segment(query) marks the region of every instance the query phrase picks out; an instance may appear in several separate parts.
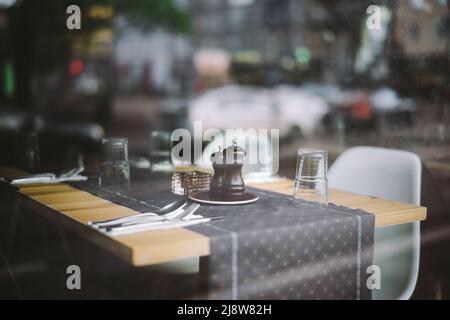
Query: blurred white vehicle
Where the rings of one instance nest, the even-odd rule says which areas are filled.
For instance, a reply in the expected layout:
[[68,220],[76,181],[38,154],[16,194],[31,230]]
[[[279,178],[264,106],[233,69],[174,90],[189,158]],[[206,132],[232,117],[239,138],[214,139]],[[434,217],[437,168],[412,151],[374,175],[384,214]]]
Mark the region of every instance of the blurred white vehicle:
[[204,129],[214,128],[221,129],[235,129],[239,128],[246,129],[252,128],[257,129],[280,129],[280,136],[285,137],[292,133],[307,135],[311,135],[321,122],[323,117],[329,112],[329,106],[325,99],[301,89],[291,86],[279,86],[273,89],[265,89],[247,86],[231,85],[211,90],[199,96],[191,101],[189,109],[189,121],[202,121]]
[[415,104],[413,99],[409,98],[403,98],[399,97],[396,91],[389,87],[382,87],[371,94],[369,99],[371,104],[376,112],[384,114],[390,113],[413,112],[415,111]]
[[337,85],[328,83],[320,83],[308,82],[301,86],[302,89],[311,93],[319,96],[325,99],[328,103],[333,104],[345,104],[346,97],[343,91]]

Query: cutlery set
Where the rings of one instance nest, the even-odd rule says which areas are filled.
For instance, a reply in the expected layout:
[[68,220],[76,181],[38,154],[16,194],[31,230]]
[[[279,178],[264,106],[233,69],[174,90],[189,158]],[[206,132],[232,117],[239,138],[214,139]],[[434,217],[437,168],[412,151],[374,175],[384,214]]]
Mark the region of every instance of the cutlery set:
[[169,204],[155,212],[140,213],[135,215],[102,221],[89,221],[88,225],[104,233],[111,235],[120,235],[143,231],[183,227],[211,221],[219,219],[223,217],[211,217],[205,218],[202,216],[194,214],[201,205],[190,200],[182,199]]

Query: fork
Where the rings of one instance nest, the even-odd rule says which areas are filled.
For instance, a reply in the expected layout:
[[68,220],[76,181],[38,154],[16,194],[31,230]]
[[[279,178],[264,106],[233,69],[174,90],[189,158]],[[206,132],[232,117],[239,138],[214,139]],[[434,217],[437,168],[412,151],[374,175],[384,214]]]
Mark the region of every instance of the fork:
[[166,215],[164,216],[152,216],[144,217],[129,221],[118,223],[111,225],[100,227],[100,229],[105,229],[109,231],[116,228],[131,226],[139,225],[143,224],[156,223],[173,222],[180,221],[192,214],[198,209],[200,205],[198,203],[194,203],[190,202],[192,203],[184,209],[177,213],[170,216]]
[[100,221],[88,221],[88,225],[95,227],[104,227],[141,218],[146,217],[152,217],[161,219],[170,217],[177,214],[191,202],[191,200],[187,200],[184,198],[171,203],[170,203],[162,208],[154,212],[148,212],[140,213],[130,216],[123,217],[111,219]]
[[223,216],[217,216],[215,217],[199,218],[188,220],[184,220],[171,222],[167,222],[151,223],[141,224],[137,226],[131,226],[134,229],[130,229],[130,226],[122,227],[113,229],[109,231],[103,229],[99,230],[109,235],[116,236],[121,235],[138,232],[154,230],[161,230],[173,228],[182,228],[202,223],[209,222],[216,220],[223,219]]
[[147,229],[157,229],[162,228],[162,229],[174,226],[180,224],[193,224],[201,222],[205,222],[210,221],[211,218],[201,218],[184,221],[183,218],[192,214],[201,206],[197,203],[194,203],[186,209],[182,216],[167,220],[160,221],[146,222],[135,223],[130,225],[123,225],[103,228],[99,230],[106,233],[116,234],[126,232],[126,233],[136,231],[143,231]]

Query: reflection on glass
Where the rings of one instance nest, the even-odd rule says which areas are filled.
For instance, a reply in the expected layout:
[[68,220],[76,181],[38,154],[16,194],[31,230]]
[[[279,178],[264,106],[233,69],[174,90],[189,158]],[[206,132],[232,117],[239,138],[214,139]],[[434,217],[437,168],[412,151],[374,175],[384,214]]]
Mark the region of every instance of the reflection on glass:
[[38,134],[36,131],[32,131],[27,135],[25,143],[25,152],[24,156],[25,160],[24,162],[26,168],[32,169],[36,167],[39,163],[40,158],[39,139]]

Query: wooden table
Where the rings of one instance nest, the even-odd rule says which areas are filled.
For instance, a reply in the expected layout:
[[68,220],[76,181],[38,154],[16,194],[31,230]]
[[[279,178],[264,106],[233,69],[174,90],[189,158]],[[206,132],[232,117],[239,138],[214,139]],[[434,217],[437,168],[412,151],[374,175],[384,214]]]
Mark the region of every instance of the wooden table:
[[[135,266],[144,266],[174,261],[181,259],[198,256],[209,256],[209,237],[184,228],[142,232],[134,234],[118,236],[109,236],[99,232],[87,226],[87,221],[108,219],[136,214],[135,211],[64,184],[49,184],[47,185],[26,185],[12,192],[19,193],[21,205],[41,206],[45,210],[40,210],[46,217],[75,232],[102,247],[110,251],[127,262]],[[406,223],[426,219],[426,208],[418,206],[356,194],[334,189],[330,189],[329,201],[336,204],[359,209],[375,214],[376,227]],[[251,185],[254,187],[290,195],[293,189],[293,181],[289,179],[280,179],[275,182]],[[11,191],[12,187],[2,183],[2,189]],[[1,171],[5,177],[5,170]],[[9,175],[14,175],[10,170]]]

